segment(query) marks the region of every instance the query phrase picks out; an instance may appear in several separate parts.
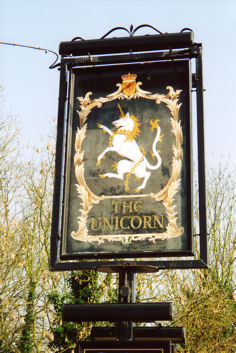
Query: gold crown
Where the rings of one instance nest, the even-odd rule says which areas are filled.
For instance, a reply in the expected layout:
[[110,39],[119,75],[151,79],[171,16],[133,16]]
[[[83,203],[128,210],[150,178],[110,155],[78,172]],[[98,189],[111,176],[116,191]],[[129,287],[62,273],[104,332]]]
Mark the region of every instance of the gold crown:
[[136,74],[132,74],[128,73],[130,74],[124,75],[121,77],[124,83],[125,82],[132,82],[136,80],[137,76]]

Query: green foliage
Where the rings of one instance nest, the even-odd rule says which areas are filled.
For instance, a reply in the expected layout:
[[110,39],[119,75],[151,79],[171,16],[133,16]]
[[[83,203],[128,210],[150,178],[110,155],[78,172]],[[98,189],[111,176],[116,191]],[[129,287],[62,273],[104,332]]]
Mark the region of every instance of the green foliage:
[[56,316],[52,328],[52,332],[54,337],[53,341],[49,343],[49,346],[54,349],[54,352],[59,352],[62,348],[64,353],[70,353],[75,346],[79,339],[88,337],[91,328],[91,324],[66,323],[62,321],[62,309],[64,304],[73,304],[94,303],[99,302],[100,295],[98,279],[98,273],[94,271],[80,271],[76,272],[72,272],[67,281],[69,285],[69,293],[62,295],[55,293],[49,295],[50,301],[54,306],[56,312]]
[[12,349],[8,347],[4,347],[3,345],[3,341],[0,341],[0,352],[3,353],[14,353],[14,351],[10,350]]
[[[210,270],[204,272],[199,270],[191,271],[191,283],[188,276],[177,276],[173,275],[172,280],[171,287],[175,309],[175,313],[173,326],[177,325],[185,327],[186,331],[186,344],[179,348],[178,352],[199,353],[209,353],[217,352],[226,353],[234,352],[234,344],[235,340],[233,327],[234,325],[234,310],[233,312],[234,303],[232,299],[232,292],[224,291],[215,280]],[[176,296],[176,288],[178,293]]]
[[0,247],[0,353],[48,352],[47,343],[51,340],[50,323],[54,316],[47,295],[56,288],[60,291],[63,286],[63,274],[50,273],[48,268],[49,258],[49,248],[51,213],[51,202],[54,168],[54,156],[48,144],[43,153],[38,150],[34,151],[35,161],[20,160],[23,153],[23,146],[19,145],[18,133],[11,118],[1,114],[0,121]]
[[72,272],[71,276],[68,281],[75,299],[75,303],[79,304],[86,303],[94,303],[98,302],[99,295],[98,272],[94,271],[81,271],[79,272]]
[[33,339],[32,335],[34,323],[35,322],[34,307],[35,296],[36,284],[32,279],[29,284],[28,295],[27,303],[26,308],[25,322],[22,331],[22,333],[20,338],[19,349],[21,353],[31,353],[33,350]]

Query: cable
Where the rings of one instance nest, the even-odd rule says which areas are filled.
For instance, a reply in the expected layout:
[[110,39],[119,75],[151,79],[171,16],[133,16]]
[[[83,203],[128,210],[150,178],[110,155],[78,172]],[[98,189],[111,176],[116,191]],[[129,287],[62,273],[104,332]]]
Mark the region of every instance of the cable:
[[27,45],[12,43],[4,42],[0,42],[0,44],[7,45],[16,46],[20,47],[33,49],[38,50],[44,51],[45,53],[49,52],[55,55],[56,55],[56,59],[49,67],[49,69],[52,69],[58,66],[60,66],[60,64],[56,64],[57,60],[58,62],[59,57],[57,53],[49,49],[37,47]]

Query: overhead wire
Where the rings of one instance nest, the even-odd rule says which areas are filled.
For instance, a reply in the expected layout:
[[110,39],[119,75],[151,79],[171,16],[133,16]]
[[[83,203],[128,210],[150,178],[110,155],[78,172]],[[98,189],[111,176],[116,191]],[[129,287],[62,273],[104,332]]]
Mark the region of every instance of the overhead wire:
[[20,47],[32,49],[37,50],[44,51],[45,53],[49,52],[57,56],[56,57],[55,61],[49,66],[49,69],[52,69],[58,66],[60,66],[60,64],[56,64],[59,58],[59,55],[55,52],[49,49],[45,48],[38,47],[27,45],[15,43],[4,42],[0,42],[0,44],[5,45],[15,46]]

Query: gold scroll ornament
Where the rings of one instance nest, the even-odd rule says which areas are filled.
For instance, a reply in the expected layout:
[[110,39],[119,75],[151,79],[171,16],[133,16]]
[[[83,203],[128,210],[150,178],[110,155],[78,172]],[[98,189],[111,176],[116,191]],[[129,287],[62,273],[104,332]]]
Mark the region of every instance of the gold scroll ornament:
[[[90,99],[92,92],[88,92],[84,97],[77,97],[80,104],[80,109],[78,113],[80,121],[80,128],[77,129],[75,141],[75,149],[74,162],[76,179],[78,184],[76,185],[78,196],[82,201],[82,206],[78,220],[78,230],[71,233],[73,239],[84,242],[98,242],[99,245],[106,240],[110,242],[117,241],[124,241],[124,237],[127,242],[134,241],[148,240],[153,243],[158,239],[167,239],[180,236],[184,233],[184,228],[177,226],[178,215],[175,210],[175,206],[174,197],[178,191],[180,184],[180,174],[182,166],[183,152],[182,147],[183,139],[181,123],[179,116],[179,112],[181,105],[178,101],[181,90],[174,90],[171,86],[167,86],[168,93],[164,94],[154,93],[140,89],[142,82],[136,82],[137,74],[129,74],[122,76],[123,83],[117,83],[118,90],[101,98]],[[94,108],[101,108],[105,103],[117,100],[129,100],[141,98],[155,101],[156,104],[164,103],[168,108],[170,112],[170,120],[171,130],[175,137],[175,143],[173,147],[172,172],[167,184],[158,193],[154,193],[137,195],[122,195],[119,197],[151,197],[164,205],[168,221],[165,232],[161,233],[141,234],[131,234],[89,235],[86,223],[88,214],[94,205],[105,199],[113,197],[104,195],[100,196],[96,195],[89,189],[84,177],[85,164],[84,159],[84,152],[82,146],[83,142],[86,137],[87,123],[86,123],[88,116]]]

